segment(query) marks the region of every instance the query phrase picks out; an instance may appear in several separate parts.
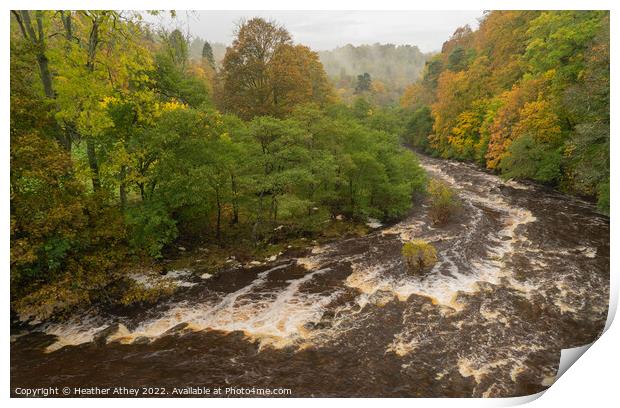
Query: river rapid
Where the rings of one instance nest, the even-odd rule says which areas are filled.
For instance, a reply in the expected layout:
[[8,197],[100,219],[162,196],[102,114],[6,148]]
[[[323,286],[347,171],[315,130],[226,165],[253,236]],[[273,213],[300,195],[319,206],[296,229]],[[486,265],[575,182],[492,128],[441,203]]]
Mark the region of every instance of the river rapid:
[[[183,286],[169,302],[124,314],[95,312],[75,317],[64,323],[41,323],[27,329],[14,327],[11,339],[11,387],[90,387],[225,387],[289,388],[292,396],[355,397],[502,397],[526,395],[542,391],[553,383],[557,371],[561,349],[592,343],[603,329],[607,315],[609,292],[609,219],[597,213],[593,204],[534,185],[503,181],[470,164],[420,157],[421,163],[431,176],[443,179],[454,187],[462,200],[461,214],[446,227],[432,227],[424,205],[418,205],[405,220],[391,226],[377,229],[365,237],[351,238],[316,246],[301,254],[286,253],[266,264],[248,267],[237,266],[211,277],[197,268],[169,272]],[[439,262],[425,277],[408,276],[400,252],[403,242],[413,238],[425,239],[437,247]],[[102,336],[101,331],[117,323],[122,325]]]

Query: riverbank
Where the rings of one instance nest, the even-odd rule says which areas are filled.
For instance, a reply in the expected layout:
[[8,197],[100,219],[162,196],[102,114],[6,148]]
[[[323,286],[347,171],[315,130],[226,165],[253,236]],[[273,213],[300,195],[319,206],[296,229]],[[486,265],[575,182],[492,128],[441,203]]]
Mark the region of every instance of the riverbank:
[[[290,387],[293,396],[424,396],[428,397],[515,396],[539,392],[553,383],[561,349],[594,342],[605,324],[609,286],[609,219],[596,213],[592,205],[570,196],[547,192],[532,186],[505,182],[468,164],[421,157],[422,164],[431,175],[445,180],[457,191],[464,205],[461,217],[442,228],[433,227],[424,207],[418,205],[405,220],[361,237],[350,237],[314,245],[298,254],[289,253],[258,266],[246,265],[203,279],[196,270],[177,276],[184,289],[154,307],[108,314],[91,313],[61,324],[40,325],[38,331],[11,339],[11,386],[63,385],[72,386],[117,386],[121,373],[125,386],[205,386]],[[425,278],[408,276],[400,255],[402,243],[414,236],[436,245],[439,263]]]

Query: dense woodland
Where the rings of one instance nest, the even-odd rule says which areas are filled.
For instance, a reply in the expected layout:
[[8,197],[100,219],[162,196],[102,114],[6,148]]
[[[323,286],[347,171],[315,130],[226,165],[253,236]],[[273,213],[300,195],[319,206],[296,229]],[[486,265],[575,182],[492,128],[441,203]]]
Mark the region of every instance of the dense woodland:
[[412,112],[405,140],[415,146],[440,157],[475,161],[510,178],[526,178],[550,185],[574,194],[597,198],[601,210],[609,211],[610,82],[609,61],[609,11],[495,11],[485,14],[478,30],[473,31],[468,27],[460,28],[443,46],[442,51],[428,62],[420,81],[408,87],[400,103]]
[[[459,29],[430,60],[415,47],[384,45],[346,47],[322,56],[294,40],[284,26],[257,17],[238,26],[233,43],[223,51],[221,46],[146,24],[139,13],[106,11],[13,11],[11,17],[11,294],[13,311],[41,318],[60,315],[90,304],[123,305],[157,298],[156,288],[145,294],[127,275],[139,265],[150,267],[182,250],[203,247],[224,259],[232,254],[245,259],[268,255],[298,240],[310,240],[358,231],[370,217],[390,222],[406,215],[418,196],[426,192],[427,177],[405,143],[442,157],[475,161],[508,177],[533,179],[582,196],[597,197],[602,210],[609,206],[609,14],[605,12],[492,12],[485,15],[478,30]],[[402,92],[401,107],[390,105]],[[340,55],[356,65],[343,65]]]
[[11,289],[14,311],[46,317],[94,302],[113,304],[145,299],[125,273],[127,264],[160,259],[179,245],[213,245],[249,251],[251,256],[274,244],[298,237],[312,238],[333,225],[362,225],[370,216],[389,221],[405,214],[412,205],[411,194],[424,190],[425,176],[412,153],[401,146],[398,132],[385,132],[380,115],[370,118],[371,108],[364,99],[352,106],[339,104],[316,52],[294,42],[285,28],[257,17],[242,23],[218,70],[209,43],[204,44],[200,60],[189,59],[189,43],[179,30],[168,32],[146,26],[139,14],[107,11],[16,11],[11,14]]

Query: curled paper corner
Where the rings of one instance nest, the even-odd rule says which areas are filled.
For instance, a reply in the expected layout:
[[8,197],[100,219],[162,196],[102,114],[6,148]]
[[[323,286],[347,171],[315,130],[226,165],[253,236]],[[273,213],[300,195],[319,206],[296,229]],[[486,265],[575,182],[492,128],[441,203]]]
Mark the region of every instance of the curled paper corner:
[[536,400],[544,394],[548,390],[544,390],[534,394],[516,397],[503,398],[493,399],[494,403],[494,406],[506,407],[513,406],[523,405],[532,402]]
[[574,348],[562,349],[561,352],[559,367],[554,382],[558,380],[583,354],[588,350],[593,343],[591,343],[583,346],[575,347]]
[[535,401],[545,393],[589,348],[593,343],[587,344],[587,345],[571,348],[561,350],[559,366],[556,376],[549,384],[549,388],[534,394],[517,397],[504,398],[498,399],[498,403],[493,406],[514,406],[526,404]]
[[[551,383],[549,388],[562,376],[566,373],[571,366],[592,346],[595,342],[573,348],[561,349],[560,360],[557,373],[555,377]],[[596,341],[608,330],[615,318],[618,302],[618,292],[612,290],[608,310],[608,314],[604,329],[601,332]],[[529,396],[521,397],[516,398],[524,400],[520,401],[515,400],[515,404],[507,404],[512,405],[521,404],[533,401],[543,395],[547,390]]]

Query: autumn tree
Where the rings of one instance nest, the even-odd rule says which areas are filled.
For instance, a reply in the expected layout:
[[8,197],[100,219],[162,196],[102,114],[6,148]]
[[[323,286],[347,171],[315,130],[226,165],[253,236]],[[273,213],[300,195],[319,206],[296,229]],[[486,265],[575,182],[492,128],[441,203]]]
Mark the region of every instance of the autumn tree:
[[306,102],[315,102],[322,103],[326,100],[329,89],[325,74],[316,54],[302,46],[293,46],[290,34],[282,27],[275,23],[266,21],[260,18],[254,18],[241,24],[238,29],[232,46],[228,48],[224,59],[221,76],[222,86],[218,99],[224,110],[234,112],[246,120],[255,116],[268,115],[280,116],[285,112],[290,111],[295,104]]

